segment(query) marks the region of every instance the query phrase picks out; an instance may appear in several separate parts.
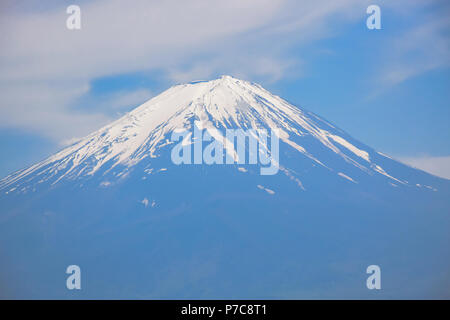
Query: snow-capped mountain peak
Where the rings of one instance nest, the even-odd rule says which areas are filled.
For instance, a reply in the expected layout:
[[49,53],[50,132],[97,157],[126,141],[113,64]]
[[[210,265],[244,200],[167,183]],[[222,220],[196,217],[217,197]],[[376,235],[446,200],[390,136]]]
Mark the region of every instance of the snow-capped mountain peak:
[[[102,170],[102,175],[118,166],[129,169],[145,159],[150,160],[158,157],[162,148],[172,143],[168,140],[172,131],[183,128],[188,130],[196,125],[211,132],[234,128],[246,129],[277,129],[278,138],[293,152],[299,153],[301,158],[309,159],[310,165],[322,167],[351,182],[358,181],[348,173],[340,172],[348,165],[367,175],[383,175],[392,185],[407,184],[404,180],[386,171],[376,159],[388,159],[370,148],[354,140],[341,130],[312,113],[292,105],[278,96],[272,94],[259,85],[228,76],[223,76],[218,79],[210,81],[199,81],[174,86],[146,102],[119,119],[80,140],[45,160],[31,167],[8,176],[0,182],[0,189],[20,190],[31,181],[36,185],[49,180],[53,185],[64,179],[74,179],[81,176],[93,176]],[[292,176],[292,172],[285,168],[281,157],[280,164],[286,174]]]

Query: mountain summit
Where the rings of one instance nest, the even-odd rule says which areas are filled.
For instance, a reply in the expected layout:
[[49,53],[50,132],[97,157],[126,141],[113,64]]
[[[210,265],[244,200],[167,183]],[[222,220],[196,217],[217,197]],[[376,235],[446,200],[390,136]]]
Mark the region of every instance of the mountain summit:
[[[171,148],[170,136],[173,131],[183,129],[190,130],[195,126],[206,130],[211,134],[228,129],[278,129],[278,137],[283,143],[282,149],[289,154],[288,159],[295,157],[299,160],[306,161],[302,166],[302,171],[315,167],[327,173],[336,175],[353,183],[358,183],[371,177],[377,179],[384,178],[385,183],[393,187],[404,186],[421,187],[436,191],[436,186],[429,185],[429,177],[421,174],[410,179],[410,174],[403,173],[413,171],[397,163],[388,157],[353,139],[344,132],[313,113],[294,106],[264,89],[259,85],[227,76],[211,81],[197,81],[193,83],[174,86],[143,104],[116,121],[91,134],[45,160],[31,167],[11,175],[0,181],[0,189],[8,193],[34,191],[47,181],[53,186],[61,181],[104,176],[114,170],[112,181],[133,170],[138,163],[148,162],[146,169],[152,169],[152,159],[157,158],[166,150]],[[299,168],[294,167],[292,172],[285,166],[281,156],[282,171],[301,184],[302,174],[296,174]],[[393,172],[384,168],[401,167],[401,172]]]
[[[41,162],[0,179],[0,257],[3,263],[0,271],[1,297],[30,298],[74,298],[74,293],[65,288],[65,271],[68,265],[79,265],[83,274],[82,289],[75,296],[83,298],[208,298],[212,299],[231,298],[436,298],[449,297],[449,272],[450,182],[402,164],[358,141],[331,123],[270,93],[259,85],[227,76],[214,80],[177,85],[151,99],[119,119],[69,146]],[[381,267],[383,289],[375,292],[366,288],[367,267],[374,264]],[[277,167],[273,174],[261,175],[261,168],[268,164],[248,159],[263,159],[264,152]],[[230,142],[228,131],[244,133],[244,149],[239,151],[238,139]],[[189,159],[185,162],[173,160],[174,150],[179,150]],[[202,161],[208,149],[215,162]],[[234,161],[229,163],[224,160],[230,153]],[[261,149],[251,147],[253,138]],[[223,154],[219,152],[221,144],[226,148]],[[196,150],[201,150],[201,160],[196,155]]]

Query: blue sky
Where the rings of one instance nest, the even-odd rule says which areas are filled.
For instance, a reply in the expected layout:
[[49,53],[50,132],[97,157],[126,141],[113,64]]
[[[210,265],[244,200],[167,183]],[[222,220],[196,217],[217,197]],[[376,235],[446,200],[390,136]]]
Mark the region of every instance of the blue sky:
[[[267,89],[294,104],[310,110],[336,124],[356,138],[380,151],[439,175],[450,178],[449,82],[450,62],[449,21],[450,5],[445,1],[381,1],[343,0],[291,1],[287,0],[211,1],[98,1],[49,1],[44,4],[15,1],[3,2],[0,14],[0,46],[0,149],[2,153],[0,177],[35,163],[61,148],[72,139],[85,135],[99,128],[174,84],[201,79],[213,79],[225,74],[259,83]],[[66,25],[66,9],[72,3],[81,7],[81,30],[67,30]],[[381,7],[381,30],[369,30],[366,26],[366,9],[371,3]]]

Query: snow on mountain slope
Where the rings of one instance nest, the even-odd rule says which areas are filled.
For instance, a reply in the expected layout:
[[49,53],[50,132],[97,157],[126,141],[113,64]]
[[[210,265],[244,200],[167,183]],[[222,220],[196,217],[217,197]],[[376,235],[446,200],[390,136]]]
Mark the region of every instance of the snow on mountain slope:
[[[91,134],[36,165],[8,176],[0,181],[0,189],[3,193],[33,191],[37,185],[47,181],[54,185],[62,180],[93,176],[102,171],[102,176],[120,165],[122,171],[117,176],[124,174],[123,168],[129,169],[144,160],[157,158],[160,154],[161,148],[170,144],[170,133],[177,129],[183,128],[190,129],[194,124],[207,130],[213,135],[227,128],[258,129],[278,129],[279,139],[294,151],[309,159],[312,165],[318,165],[347,180],[354,181],[345,173],[340,173],[341,167],[336,162],[342,161],[369,175],[383,175],[387,181],[396,185],[408,185],[407,181],[384,169],[376,159],[389,159],[369,148],[353,140],[347,134],[314,114],[294,106],[256,84],[226,76],[215,80],[174,86],[143,104],[116,121]],[[333,152],[335,159],[322,159],[320,155],[326,152]],[[280,158],[281,170],[287,175],[292,175],[288,168],[283,167],[283,159]]]
[[[95,132],[36,165],[8,176],[0,181],[0,285],[0,298],[48,298],[203,299],[352,298],[440,298],[448,296],[449,278],[450,183],[382,155],[311,112],[296,107],[255,84],[229,77],[214,80],[174,86],[111,124]],[[279,171],[273,175],[260,175],[261,164],[239,163],[224,165],[192,164],[176,164],[171,156],[176,144],[170,137],[180,128],[199,129],[221,138],[227,128],[279,129]],[[384,290],[368,290],[366,286],[366,268],[373,264],[381,265]],[[82,269],[82,291],[66,290],[66,268],[74,263]],[[181,143],[194,149],[199,145],[198,140],[184,138]]]

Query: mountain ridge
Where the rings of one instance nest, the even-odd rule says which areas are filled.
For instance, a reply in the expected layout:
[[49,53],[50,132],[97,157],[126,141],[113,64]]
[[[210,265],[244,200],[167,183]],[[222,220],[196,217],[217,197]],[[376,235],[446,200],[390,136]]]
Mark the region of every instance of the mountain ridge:
[[[356,182],[349,172],[342,172],[341,166],[333,167],[335,161],[321,159],[316,154],[331,151],[348,163],[371,175],[384,175],[392,186],[404,185],[421,186],[436,191],[435,186],[430,186],[420,181],[408,182],[405,178],[397,177],[386,171],[376,160],[381,157],[383,162],[391,158],[350,137],[346,132],[313,113],[292,105],[278,96],[272,94],[259,85],[228,76],[224,76],[214,80],[175,85],[144,103],[120,118],[81,139],[44,160],[23,170],[18,171],[0,180],[0,190],[4,193],[33,190],[42,183],[51,180],[52,186],[64,179],[75,179],[80,176],[92,176],[101,169],[112,170],[120,165],[129,170],[142,160],[155,158],[160,149],[174,143],[168,140],[170,133],[181,128],[189,130],[195,126],[200,127],[211,133],[230,128],[251,129],[278,129],[281,141],[312,161],[313,165],[323,166],[348,181]],[[33,174],[41,176],[39,180],[32,181],[32,185],[24,186],[24,181]],[[126,172],[121,170],[118,175]],[[300,181],[300,176],[294,178]]]

